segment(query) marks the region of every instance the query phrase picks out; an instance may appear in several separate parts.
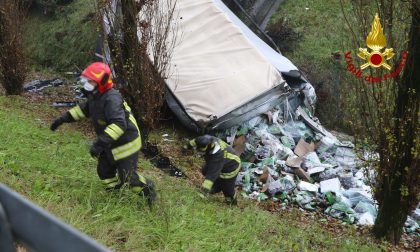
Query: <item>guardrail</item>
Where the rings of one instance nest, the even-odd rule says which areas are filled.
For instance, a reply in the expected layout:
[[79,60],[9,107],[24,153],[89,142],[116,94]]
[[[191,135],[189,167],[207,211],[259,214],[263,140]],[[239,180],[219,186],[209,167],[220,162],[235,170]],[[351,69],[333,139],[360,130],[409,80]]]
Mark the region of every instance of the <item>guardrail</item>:
[[86,251],[93,252],[106,252],[111,251],[74,228],[66,224],[44,210],[10,189],[5,185],[0,183],[0,252],[12,252],[16,251],[15,246],[15,240],[21,243],[31,251],[54,252]]

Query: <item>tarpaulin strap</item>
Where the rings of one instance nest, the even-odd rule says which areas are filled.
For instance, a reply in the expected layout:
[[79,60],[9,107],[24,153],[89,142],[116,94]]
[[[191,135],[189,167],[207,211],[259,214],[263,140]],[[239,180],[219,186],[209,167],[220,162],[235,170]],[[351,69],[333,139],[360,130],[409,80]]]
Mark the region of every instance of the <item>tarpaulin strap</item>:
[[202,187],[210,191],[214,183],[213,181],[207,179],[202,183]]
[[109,124],[104,131],[106,133],[114,140],[116,141],[117,140],[124,134],[124,132],[118,125],[114,124]]
[[113,177],[115,178],[111,178],[102,180],[102,182],[105,186],[107,188],[113,188],[119,184],[120,182],[119,183],[119,178],[117,177]]
[[241,167],[240,163],[237,168],[233,171],[228,173],[220,173],[219,177],[223,179],[229,179],[235,177],[239,172]]
[[86,117],[80,107],[78,105],[69,110],[69,112],[75,121],[81,120],[82,119]]
[[127,157],[135,153],[140,150],[141,146],[141,141],[140,136],[134,140],[118,147],[112,149],[112,153],[116,161]]

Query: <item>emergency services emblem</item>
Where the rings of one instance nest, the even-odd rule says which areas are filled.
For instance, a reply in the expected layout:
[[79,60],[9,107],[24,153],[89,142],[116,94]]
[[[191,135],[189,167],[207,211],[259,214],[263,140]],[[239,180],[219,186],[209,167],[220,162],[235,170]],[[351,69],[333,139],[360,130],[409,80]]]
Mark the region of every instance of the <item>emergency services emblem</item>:
[[[383,31],[378,14],[376,14],[373,21],[370,31],[366,39],[366,44],[368,48],[359,48],[358,57],[365,61],[359,68],[357,63],[353,63],[353,58],[350,51],[345,54],[346,69],[358,79],[363,79],[367,82],[374,83],[379,83],[387,80],[391,78],[396,78],[403,69],[408,58],[408,54],[405,50],[401,54],[401,60],[398,66],[394,69],[386,62],[393,58],[395,54],[393,48],[386,48],[386,38]],[[377,69],[382,67],[391,72],[374,71],[373,75],[365,74],[362,70],[368,67],[369,66]]]
[[368,62],[360,66],[362,70],[369,66],[377,68],[381,67],[381,66],[391,71],[391,67],[386,61],[391,59],[395,55],[392,48],[386,48],[382,53],[381,51],[386,45],[386,39],[380,21],[378,14],[376,14],[373,21],[371,29],[366,39],[366,46],[372,50],[370,51],[366,48],[359,48],[359,53],[356,55],[360,58]]

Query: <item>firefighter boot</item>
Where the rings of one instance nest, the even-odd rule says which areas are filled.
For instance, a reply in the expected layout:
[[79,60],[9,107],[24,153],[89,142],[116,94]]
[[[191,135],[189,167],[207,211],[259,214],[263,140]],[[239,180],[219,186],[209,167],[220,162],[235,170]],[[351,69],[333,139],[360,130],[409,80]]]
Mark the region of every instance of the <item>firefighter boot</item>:
[[146,179],[146,184],[143,189],[140,193],[140,195],[142,195],[146,198],[149,208],[152,209],[152,207],[155,201],[157,196],[156,192],[156,188],[154,184],[151,179]]
[[237,206],[238,202],[237,201],[236,193],[234,196],[226,197],[225,198],[225,203],[231,206]]

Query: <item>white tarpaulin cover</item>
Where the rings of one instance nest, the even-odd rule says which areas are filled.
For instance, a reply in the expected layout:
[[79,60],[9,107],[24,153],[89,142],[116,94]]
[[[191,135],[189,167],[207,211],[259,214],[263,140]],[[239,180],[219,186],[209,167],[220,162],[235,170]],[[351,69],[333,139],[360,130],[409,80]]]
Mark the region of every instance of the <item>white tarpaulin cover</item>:
[[288,59],[274,50],[269,46],[262,40],[246,25],[220,0],[214,0],[215,4],[228,15],[229,18],[241,29],[243,33],[253,45],[257,48],[259,52],[261,52],[266,59],[281,72],[288,72],[292,70],[298,70],[296,66]]
[[[283,82],[282,76],[277,68],[288,70],[296,69],[290,61],[273,51],[269,51],[268,46],[264,44],[259,50],[255,43],[259,43],[260,39],[252,34],[245,35],[246,26],[229,11],[223,3],[217,0],[177,0],[177,22],[176,46],[172,54],[170,76],[166,81],[169,88],[191,118],[200,124],[204,125],[210,121],[220,117],[245,104],[259,95],[268,91]],[[285,59],[280,67],[275,65],[273,61],[280,61]],[[237,26],[238,20],[245,28]],[[250,37],[255,36],[254,41],[250,41]],[[275,55],[281,58],[275,59]]]

